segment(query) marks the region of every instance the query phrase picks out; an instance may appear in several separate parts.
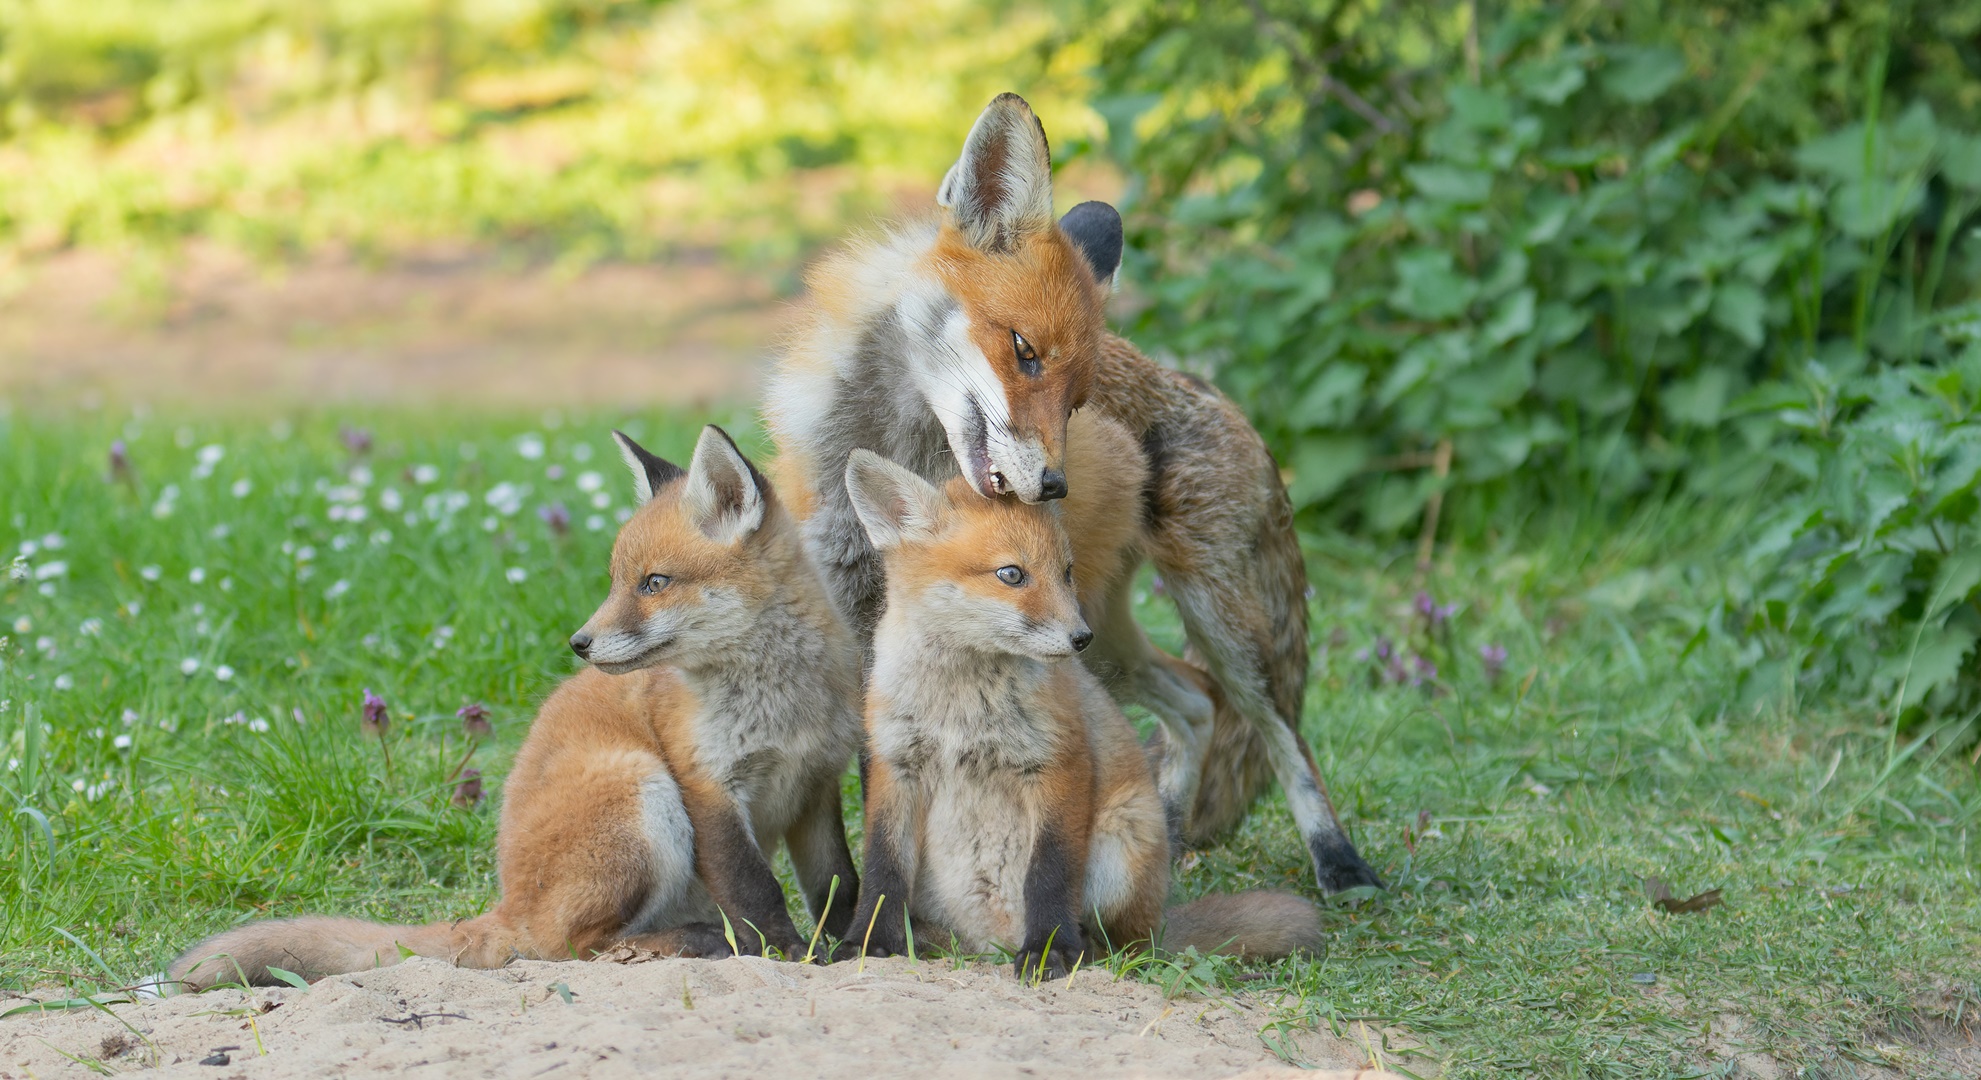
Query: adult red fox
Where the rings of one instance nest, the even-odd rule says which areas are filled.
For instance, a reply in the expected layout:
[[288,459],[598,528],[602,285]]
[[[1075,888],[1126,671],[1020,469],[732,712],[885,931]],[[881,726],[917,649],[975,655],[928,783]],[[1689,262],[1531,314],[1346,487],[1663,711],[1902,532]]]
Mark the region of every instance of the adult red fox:
[[[850,501],[885,563],[885,602],[876,630],[867,701],[868,763],[863,893],[841,955],[902,953],[911,948],[909,935],[978,952],[997,945],[1014,951],[1020,976],[1061,976],[1092,951],[1150,943],[1274,958],[1319,944],[1318,914],[1308,901],[1280,892],[1211,897],[1164,913],[1170,862],[1164,812],[1148,762],[1132,726],[1090,671],[1072,659],[1096,639],[1080,609],[1133,567],[1124,549],[1134,541],[1133,510],[1143,471],[1131,437],[1113,424],[1076,416],[1065,456],[1082,481],[1061,505],[983,499],[959,476],[942,488],[863,449],[849,455],[846,483]],[[1077,563],[1061,517],[1087,540]]]
[[719,428],[709,426],[685,472],[615,432],[643,503],[615,540],[610,595],[570,643],[592,666],[566,680],[541,707],[507,782],[497,841],[501,899],[490,913],[460,921],[408,927],[320,917],[252,923],[202,941],[172,963],[167,977],[195,989],[232,981],[274,985],[276,967],[310,978],[398,963],[404,950],[470,967],[498,967],[513,959],[585,958],[622,943],[676,955],[721,956],[770,946],[793,958],[804,950],[767,857],[784,841],[812,911],[834,936],[845,932],[858,889],[843,827],[839,780],[859,744],[859,655],[855,639],[829,600],[793,523],[768,484]]
[[1205,842],[1237,823],[1274,774],[1282,785],[1324,891],[1381,883],[1341,828],[1312,755],[1298,731],[1309,661],[1306,572],[1277,465],[1240,411],[1209,384],[1153,363],[1105,328],[1103,307],[1122,254],[1121,219],[1105,203],[1082,203],[1054,222],[1048,145],[1041,124],[1021,97],[1005,93],[984,110],[937,194],[942,213],[825,259],[809,276],[811,316],[791,341],[772,385],[766,412],[780,448],[779,468],[833,596],[863,635],[871,635],[884,593],[879,559],[855,513],[843,479],[851,450],[869,448],[939,485],[956,475],[984,498],[1011,496],[1027,504],[1057,499],[1089,482],[1064,462],[1068,416],[1083,407],[1126,428],[1147,477],[1134,508],[1151,558],[1182,615],[1194,663],[1167,656],[1151,645],[1131,619],[1128,576],[1088,611],[1097,637],[1085,660],[1119,701],[1144,705],[1162,721],[1158,782],[1175,842]]

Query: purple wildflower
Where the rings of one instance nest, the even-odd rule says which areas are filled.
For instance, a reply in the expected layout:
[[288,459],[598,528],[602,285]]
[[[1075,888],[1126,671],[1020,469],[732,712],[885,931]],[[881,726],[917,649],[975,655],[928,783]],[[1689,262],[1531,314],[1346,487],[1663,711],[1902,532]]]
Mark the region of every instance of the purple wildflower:
[[384,737],[391,723],[385,700],[366,688],[364,692],[361,723],[361,730],[366,736]]
[[484,798],[484,794],[480,770],[469,768],[461,772],[461,778],[455,788],[450,801],[455,807],[471,810],[478,806]]
[[1412,686],[1422,686],[1434,683],[1437,676],[1437,668],[1434,662],[1420,654],[1411,656],[1411,669],[1409,673],[1409,681]]
[[354,456],[363,456],[371,450],[373,441],[371,431],[347,424],[340,424],[339,437],[348,452]]
[[110,444],[109,453],[110,480],[115,481],[130,482],[134,480],[134,475],[129,457],[126,443],[120,438]]
[[1415,611],[1426,623],[1429,628],[1436,629],[1449,620],[1457,611],[1457,603],[1438,604],[1430,594],[1420,591],[1416,596],[1414,603]]
[[485,738],[492,734],[492,726],[487,708],[480,703],[469,703],[458,710],[457,715],[461,720],[465,731],[472,738]]
[[568,534],[571,520],[569,511],[560,501],[538,508],[538,515],[556,536],[562,537]]
[[1497,644],[1486,644],[1479,647],[1479,652],[1488,680],[1495,683],[1502,674],[1509,655],[1505,647]]

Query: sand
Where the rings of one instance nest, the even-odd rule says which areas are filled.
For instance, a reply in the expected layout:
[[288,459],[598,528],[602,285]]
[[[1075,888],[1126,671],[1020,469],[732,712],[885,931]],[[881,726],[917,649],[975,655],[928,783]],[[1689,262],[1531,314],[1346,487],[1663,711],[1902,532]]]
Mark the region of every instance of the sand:
[[[115,1017],[93,1010],[19,1015],[0,1021],[0,1080],[89,1075],[81,1059],[112,1069],[218,1080],[412,1072],[434,1076],[744,1078],[787,1075],[861,1080],[1050,1077],[1248,1078],[1329,1076],[1299,1070],[1268,1050],[1258,1032],[1274,1018],[1271,1000],[1250,996],[1165,999],[1158,987],[1087,971],[1067,985],[1023,986],[1004,967],[895,959],[810,967],[746,957],[715,961],[664,959],[636,963],[520,962],[495,971],[470,971],[418,957],[392,968],[326,979],[306,989],[229,990],[112,1006]],[[1300,1029],[1282,1036],[1296,1062],[1370,1080],[1390,1074],[1356,1070],[1371,1061],[1364,1043]],[[24,1002],[0,999],[0,1012]]]

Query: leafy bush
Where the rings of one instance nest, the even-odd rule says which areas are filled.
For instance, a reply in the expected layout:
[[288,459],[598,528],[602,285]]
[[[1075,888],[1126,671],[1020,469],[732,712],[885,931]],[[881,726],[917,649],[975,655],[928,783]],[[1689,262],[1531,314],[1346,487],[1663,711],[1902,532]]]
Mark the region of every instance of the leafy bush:
[[1878,12],[1793,3],[1514,10],[1470,32],[1470,5],[1426,5],[1373,15],[1360,6],[1155,4],[1118,32],[1096,108],[1110,121],[1106,149],[1135,177],[1128,200],[1143,306],[1130,329],[1146,345],[1205,362],[1255,417],[1291,472],[1294,500],[1309,514],[1383,534],[1417,523],[1433,496],[1455,487],[1489,493],[1523,481],[1541,501],[1596,502],[1679,487],[1705,499],[1777,489],[1780,510],[1749,554],[1758,585],[1728,603],[1756,631],[1749,688],[1822,685],[1950,705],[1974,696],[1981,678],[1955,679],[1981,625],[1969,600],[1981,574],[1972,525],[1981,457],[1973,416],[1981,369],[1969,324],[1981,293],[1981,138],[1935,118],[1973,115],[1981,87],[1963,52],[1981,18],[1952,6],[1920,5],[1905,24]]

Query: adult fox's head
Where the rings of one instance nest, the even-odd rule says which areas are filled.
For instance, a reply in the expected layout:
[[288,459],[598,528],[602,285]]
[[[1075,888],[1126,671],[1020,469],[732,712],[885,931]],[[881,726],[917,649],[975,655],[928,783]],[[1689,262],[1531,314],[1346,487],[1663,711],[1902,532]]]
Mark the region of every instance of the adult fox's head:
[[960,476],[939,489],[911,471],[865,450],[855,450],[849,457],[845,485],[868,536],[885,561],[889,618],[904,618],[908,634],[946,651],[1006,653],[1046,660],[1064,659],[1086,648],[1093,636],[1081,613],[1074,582],[1072,549],[1056,508],[976,498]]
[[973,126],[960,157],[942,183],[936,200],[946,211],[938,238],[921,265],[933,287],[905,290],[900,311],[918,388],[940,420],[961,475],[982,495],[1014,494],[1027,504],[1061,497],[1068,491],[1063,459],[1067,417],[1087,399],[1105,326],[1103,308],[1123,251],[1119,214],[1104,203],[1085,202],[1053,221],[1049,147],[1041,124],[1023,98],[1007,93],[993,100]]
[[618,534],[611,559],[612,591],[569,643],[576,654],[610,674],[620,674],[666,662],[686,667],[734,656],[763,604],[778,589],[778,567],[788,564],[789,554],[770,550],[779,546],[794,547],[797,541],[768,484],[719,426],[705,426],[687,470],[650,453],[621,433],[612,433],[634,478],[640,505]]

